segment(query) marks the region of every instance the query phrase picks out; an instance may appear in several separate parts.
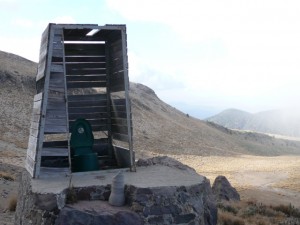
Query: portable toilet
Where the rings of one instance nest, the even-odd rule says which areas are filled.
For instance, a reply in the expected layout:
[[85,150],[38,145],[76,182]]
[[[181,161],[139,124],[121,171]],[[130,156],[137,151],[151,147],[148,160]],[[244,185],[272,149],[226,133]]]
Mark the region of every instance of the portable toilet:
[[[93,137],[91,148],[82,154],[90,154],[96,164],[93,170],[97,169],[102,170],[106,169],[129,168],[135,172],[134,156],[132,140],[132,123],[131,108],[129,96],[129,86],[126,29],[126,25],[109,25],[101,26],[94,24],[49,24],[42,35],[38,67],[36,78],[36,93],[34,100],[26,162],[26,168],[33,178],[46,177],[52,175],[66,175],[78,171],[82,161],[76,159],[76,147],[71,145],[72,127],[76,126],[76,121],[83,119],[90,127],[89,131]],[[78,132],[83,131],[78,128]],[[81,171],[86,169],[79,169]]]

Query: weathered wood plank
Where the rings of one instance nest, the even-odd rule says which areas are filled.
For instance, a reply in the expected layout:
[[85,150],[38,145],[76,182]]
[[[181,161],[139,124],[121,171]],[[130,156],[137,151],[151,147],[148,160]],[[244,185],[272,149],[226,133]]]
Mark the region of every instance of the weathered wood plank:
[[124,99],[112,99],[112,106],[117,105],[126,105],[126,100]]
[[65,93],[65,87],[61,86],[60,86],[49,84],[48,89],[50,91],[62,93],[62,94]]
[[110,45],[111,47],[115,47],[118,46],[116,47],[122,46],[122,39],[119,39],[113,42],[112,41]]
[[106,94],[96,94],[92,95],[68,95],[68,102],[72,102],[73,101],[77,102],[78,101],[94,101],[103,100],[107,100],[107,98]]
[[58,50],[62,50],[63,48],[63,44],[60,42],[56,42],[58,43],[53,43],[52,47],[55,51],[57,49]]
[[88,62],[96,62],[101,63],[106,62],[105,58],[104,56],[96,57],[87,57],[89,56],[83,57],[78,57],[74,56],[76,57],[65,57],[65,60],[66,64],[79,62],[77,63]]
[[[48,91],[50,76],[50,69],[51,65],[52,53],[53,49],[51,47],[51,43],[53,43],[53,39],[54,35],[53,30],[53,24],[49,24],[48,28],[48,43],[47,48],[48,50],[46,58],[46,67],[44,75],[44,85],[43,83],[44,88],[44,92],[42,108],[41,115],[45,116],[46,112],[46,108],[48,99]],[[37,148],[40,149],[42,148],[42,144],[44,137],[44,132],[45,118],[41,116],[40,126],[38,136],[38,144]],[[34,177],[39,177],[40,168],[41,162],[41,152],[37,151],[36,163],[35,168]]]
[[27,155],[26,160],[25,167],[26,169],[30,174],[33,178],[34,176],[35,164],[36,164],[34,160]]
[[74,63],[66,64],[66,69],[67,71],[74,70],[89,68],[92,69],[90,68],[97,69],[101,69],[106,68],[106,63],[104,62],[102,63]]
[[101,75],[99,76],[103,75],[106,75],[106,69],[104,68],[100,69],[86,69],[70,70],[66,70],[66,75]]
[[47,111],[46,116],[46,121],[59,119],[60,120],[66,120],[67,118],[67,117],[66,113],[64,113],[61,111],[55,111],[51,110],[51,112]]
[[28,155],[33,159],[37,158],[36,157],[37,147],[37,141],[38,141],[36,137],[32,136],[29,136],[28,145],[27,151],[27,155]]
[[67,156],[69,155],[68,150],[68,148],[42,148],[42,151],[41,156]]
[[95,131],[107,131],[108,130],[108,126],[106,125],[95,125],[93,126],[92,124],[92,130]]
[[79,35],[73,34],[67,34],[69,35],[65,35],[64,38],[65,41],[104,41],[106,40],[102,37],[97,36],[99,37],[95,36],[97,35],[91,36]]
[[63,52],[59,49],[53,49],[52,56],[52,57],[61,58],[63,57]]
[[68,132],[68,131],[66,126],[56,125],[45,125],[44,129],[44,133],[47,134],[55,134],[64,133]]
[[50,83],[53,85],[57,85],[61,86],[61,84],[64,85],[64,72],[51,72],[50,75]]
[[[131,171],[136,171],[135,160],[135,155],[133,149],[133,142],[132,137],[133,135],[132,124],[131,105],[129,95],[129,83],[128,70],[124,70],[125,91],[126,106],[127,114],[126,112],[128,124],[128,142],[130,154],[130,167]],[[125,69],[126,68],[128,68],[127,46],[127,40],[126,29],[124,29],[121,31],[122,41],[123,61]]]
[[39,93],[35,95],[34,96],[34,102],[40,101],[41,100],[43,96],[43,92],[42,92],[40,93]]
[[124,105],[114,105],[116,106],[111,106],[111,111],[114,112],[126,112],[126,106]]
[[33,105],[33,109],[41,110],[42,101],[40,99],[39,101],[35,101]]
[[110,65],[113,69],[115,67],[117,68],[121,66],[125,69],[125,68],[129,68],[128,67],[126,63],[125,65],[123,59],[120,55],[119,58],[115,57],[114,59],[110,61]]
[[54,31],[54,35],[57,36],[62,36],[63,32],[63,29],[56,26],[55,25]]
[[66,126],[67,124],[67,117],[63,118],[61,118],[57,119],[49,118],[50,117],[46,118],[45,126],[55,126],[57,125],[62,126]]
[[111,92],[116,92],[125,91],[125,87],[124,84],[121,84],[117,85],[112,85],[111,88]]
[[101,81],[103,82],[67,82],[67,87],[68,89],[81,88],[97,88],[106,87],[106,81]]
[[40,121],[40,117],[42,117],[38,114],[34,114],[34,112],[31,116],[31,120],[29,121],[39,123]]
[[112,133],[112,135],[113,139],[120,140],[118,141],[128,142],[129,138],[128,140],[128,135],[121,134],[117,133]]
[[75,119],[83,118],[88,120],[89,119],[95,119],[93,120],[101,119],[105,119],[107,118],[107,114],[104,114],[96,112],[97,113],[89,114],[85,113],[69,114],[69,120],[72,121],[77,120]]
[[113,119],[114,118],[122,118],[126,119],[127,117],[127,116],[126,112],[112,112],[111,114]]
[[35,122],[31,122],[31,124],[30,128],[37,130],[39,129],[39,123]]
[[65,50],[100,50],[104,52],[105,52],[105,43],[65,43]]
[[111,124],[114,125],[123,126],[127,126],[128,122],[127,123],[127,119],[113,118],[111,120]]
[[96,81],[106,81],[107,77],[102,75],[103,76],[95,75],[90,75],[86,76],[81,75],[77,76],[68,76],[66,77],[67,81],[68,82],[72,82],[87,81],[91,82]]
[[68,141],[66,140],[62,141],[49,141],[43,142],[43,148],[48,148],[63,147],[67,147],[68,145]]
[[111,67],[111,71],[113,75],[114,74],[120,71],[124,71],[124,69],[128,69],[129,68],[125,68],[123,63],[121,63],[115,66]]
[[63,73],[64,71],[64,66],[61,64],[56,64],[52,63],[50,67],[50,72],[54,72]]
[[124,85],[124,71],[120,71],[118,72],[117,72],[111,75],[110,80],[111,85]]
[[54,167],[40,167],[40,171],[41,177],[45,177],[50,176],[62,174],[63,175],[68,174],[70,173],[70,169],[67,167],[62,167],[58,168]]
[[[85,118],[83,119],[86,119],[91,125],[92,126],[107,126],[107,119],[91,119],[93,120]],[[71,127],[72,125],[76,120],[69,120],[70,124]]]
[[105,48],[103,47],[104,48],[86,49],[66,49],[66,44],[65,47],[65,55],[68,56],[104,56],[105,54]]
[[87,107],[97,107],[102,106],[106,108],[105,103],[108,101],[104,100],[98,100],[96,101],[78,101],[74,102],[76,101],[69,102],[68,107],[69,105],[69,108]]
[[127,126],[123,126],[113,125],[111,127],[112,132],[115,133],[123,134],[128,135],[128,130]]
[[53,42],[58,43],[62,42],[63,40],[62,39],[62,35],[55,35],[53,39]]
[[38,137],[38,134],[39,130],[37,129],[30,128],[30,135],[36,137]]
[[93,114],[98,113],[103,115],[104,116],[105,114],[107,118],[107,111],[105,107],[89,107],[83,108],[85,107],[79,108],[71,108],[69,107],[68,109],[69,113],[69,117],[72,114]]
[[62,111],[66,109],[66,105],[65,102],[57,101],[48,101],[47,107],[47,111],[50,110],[51,110],[54,109],[52,110]]

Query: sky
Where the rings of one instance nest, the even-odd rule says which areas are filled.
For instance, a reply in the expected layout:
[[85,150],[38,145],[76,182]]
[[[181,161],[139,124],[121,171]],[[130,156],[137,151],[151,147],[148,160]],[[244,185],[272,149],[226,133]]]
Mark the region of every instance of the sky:
[[202,119],[228,108],[235,108],[254,113],[260,111],[283,108],[300,108],[300,2],[296,0],[196,0],[65,0],[58,1],[49,0],[0,0],[0,50],[14,53],[36,62],[38,58],[41,35],[48,23],[83,23],[104,25],[109,24],[127,24],[129,67],[129,76],[131,81],[141,83],[153,89],[162,100],[186,113]]

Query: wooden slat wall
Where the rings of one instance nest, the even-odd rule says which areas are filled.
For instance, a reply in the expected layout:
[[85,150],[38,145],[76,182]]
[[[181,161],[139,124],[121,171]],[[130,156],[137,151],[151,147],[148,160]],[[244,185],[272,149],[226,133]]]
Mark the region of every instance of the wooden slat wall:
[[128,125],[126,110],[126,100],[124,99],[112,99],[111,102],[111,123],[112,123],[111,127],[112,131],[112,135],[114,139],[126,142],[128,142],[128,128],[127,123]]
[[[64,55],[62,29],[56,29],[54,25],[49,25],[47,32],[47,36],[43,34],[41,46],[41,51],[37,77],[36,80],[44,80],[43,87],[40,88],[41,93],[35,96],[34,102],[34,106],[31,124],[31,135],[29,139],[29,149],[36,149],[35,160],[28,160],[28,165],[32,165],[32,167],[36,171],[30,174],[34,177],[41,177],[50,172],[43,166],[45,157],[63,157],[67,160],[69,155],[68,145],[60,146],[47,146],[44,142],[44,134],[59,134],[68,132],[68,122],[66,100],[65,70],[63,57]],[[56,168],[57,171],[63,170],[65,173],[71,170],[68,168]],[[33,152],[28,151],[30,158],[34,157]],[[26,166],[28,169],[30,166]]]
[[45,75],[46,62],[47,58],[48,50],[48,39],[49,29],[47,28],[43,33],[42,35],[40,49],[39,61],[37,74],[36,78],[36,82],[37,81],[44,77]]
[[124,70],[128,69],[127,65],[124,65],[123,59],[122,42],[121,35],[119,35],[119,39],[110,43],[110,91],[113,92],[123,91],[125,90],[124,81]]
[[[66,101],[66,86],[64,57],[63,34],[63,30],[53,27],[54,37],[50,47],[52,51],[51,64],[49,70],[49,85],[45,87],[45,92],[47,92],[47,106],[45,116],[44,134],[63,134],[67,136],[68,130],[67,102]],[[39,176],[42,177],[48,176],[52,174],[63,173],[70,173],[70,167],[65,168],[65,164],[69,166],[69,154],[68,141],[57,141],[47,142],[43,141],[40,151],[40,172]],[[63,159],[64,165],[54,164],[55,160],[52,163],[53,158],[57,158],[58,162]]]
[[76,44],[64,44],[66,60],[67,89],[82,88],[101,88],[106,87],[106,70],[105,47],[105,43],[99,44],[100,43],[93,44],[87,43],[85,44],[80,43]]
[[92,127],[93,131],[108,131],[108,125],[107,102],[107,98],[106,94],[95,94],[93,95],[69,95],[68,100],[69,126],[72,127],[72,124],[76,119],[83,118],[90,122]]
[[31,119],[30,134],[28,144],[27,153],[26,164],[26,168],[33,177],[34,175],[34,169],[36,162],[38,139],[39,128],[40,122],[42,101],[43,93],[39,93],[34,96],[34,101]]

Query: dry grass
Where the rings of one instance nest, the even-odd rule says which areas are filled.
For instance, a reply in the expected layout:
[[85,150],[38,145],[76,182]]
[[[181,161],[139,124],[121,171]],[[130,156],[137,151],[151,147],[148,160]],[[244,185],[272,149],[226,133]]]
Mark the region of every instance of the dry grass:
[[288,218],[300,218],[299,210],[291,205],[287,205],[269,206],[254,201],[250,201],[246,202],[242,201],[240,202],[223,202],[218,205],[218,225],[269,225],[278,224],[284,221]]
[[11,196],[8,202],[8,210],[12,212],[14,212],[16,210],[17,202],[17,195],[12,195],[14,196]]
[[244,220],[236,216],[235,216],[228,212],[220,211],[218,213],[218,225],[245,225],[245,224]]

